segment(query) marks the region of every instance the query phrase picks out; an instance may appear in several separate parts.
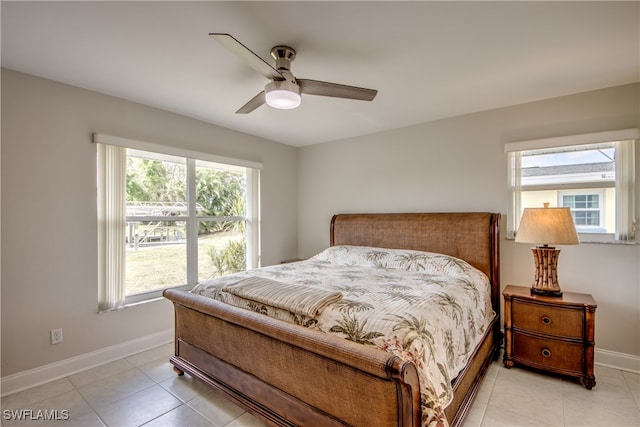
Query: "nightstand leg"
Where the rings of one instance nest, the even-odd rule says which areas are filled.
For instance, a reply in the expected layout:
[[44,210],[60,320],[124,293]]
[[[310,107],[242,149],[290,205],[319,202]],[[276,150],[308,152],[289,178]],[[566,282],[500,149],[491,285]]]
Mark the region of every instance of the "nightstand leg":
[[590,375],[582,378],[582,382],[585,387],[589,390],[591,390],[596,384],[595,376],[591,375]]
[[511,311],[511,298],[506,296],[505,295],[504,304],[505,309],[504,312],[504,344],[505,342],[504,350],[503,363],[505,367],[509,369],[514,366],[514,361],[512,355],[512,334]]

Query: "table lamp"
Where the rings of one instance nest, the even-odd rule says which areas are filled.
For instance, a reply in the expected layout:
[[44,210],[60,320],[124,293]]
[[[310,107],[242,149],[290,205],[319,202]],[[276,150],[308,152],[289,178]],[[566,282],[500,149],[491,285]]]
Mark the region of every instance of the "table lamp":
[[562,292],[558,283],[557,272],[557,264],[560,250],[551,245],[573,245],[579,242],[573,218],[569,208],[549,208],[546,202],[543,208],[525,208],[520,223],[514,242],[537,244],[536,248],[532,248],[535,266],[535,281],[531,289],[531,294],[561,297]]

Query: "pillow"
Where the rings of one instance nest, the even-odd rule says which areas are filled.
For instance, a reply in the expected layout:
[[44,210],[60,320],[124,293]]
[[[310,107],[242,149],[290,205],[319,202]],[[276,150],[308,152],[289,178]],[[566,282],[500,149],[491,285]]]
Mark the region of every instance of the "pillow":
[[393,249],[359,246],[340,245],[328,248],[310,259],[314,260],[328,262],[340,265],[349,265],[387,269],[394,269],[408,271],[416,271],[431,274],[454,276],[468,275],[469,271],[475,269],[465,261],[455,257],[443,254],[403,249]]

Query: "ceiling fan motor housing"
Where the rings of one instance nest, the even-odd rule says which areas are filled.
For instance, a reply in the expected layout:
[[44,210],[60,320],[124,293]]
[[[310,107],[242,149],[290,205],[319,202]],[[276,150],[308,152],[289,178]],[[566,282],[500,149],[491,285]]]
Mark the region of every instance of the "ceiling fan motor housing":
[[276,63],[276,70],[290,70],[291,62],[296,58],[296,53],[294,49],[288,46],[280,45],[271,48],[271,56],[275,59]]

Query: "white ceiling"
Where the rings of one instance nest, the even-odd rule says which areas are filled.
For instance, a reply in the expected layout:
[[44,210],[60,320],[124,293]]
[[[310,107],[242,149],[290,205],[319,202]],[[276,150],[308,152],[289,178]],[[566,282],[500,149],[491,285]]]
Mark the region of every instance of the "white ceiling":
[[[1,66],[115,96],[295,146],[315,144],[505,106],[640,81],[640,2],[456,2],[362,2],[148,2],[1,2]],[[291,69],[297,77],[378,89],[378,95],[372,103],[306,95],[297,110],[275,110],[265,105],[247,115],[235,115],[236,110],[261,90],[268,81],[208,36],[210,32],[229,32],[271,64],[270,47],[279,44],[291,45],[298,53]]]

